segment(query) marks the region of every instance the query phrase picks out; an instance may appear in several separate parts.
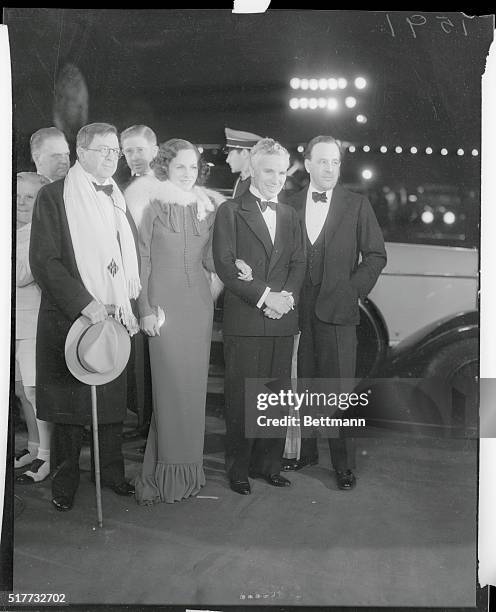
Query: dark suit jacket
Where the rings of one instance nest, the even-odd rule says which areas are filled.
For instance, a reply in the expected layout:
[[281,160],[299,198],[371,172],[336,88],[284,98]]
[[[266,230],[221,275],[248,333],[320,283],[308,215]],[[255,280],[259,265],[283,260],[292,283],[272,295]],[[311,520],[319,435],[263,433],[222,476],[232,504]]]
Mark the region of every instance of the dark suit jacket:
[[[325,244],[323,277],[315,307],[316,316],[324,322],[341,325],[355,325],[359,323],[359,315],[358,298],[364,298],[372,289],[386,263],[386,254],[382,233],[373,210],[367,198],[363,195],[354,193],[337,184],[333,191],[325,232]],[[307,244],[305,220],[306,202],[308,187],[305,188],[288,199],[288,203],[298,212],[305,238],[304,244]]]
[[[60,180],[40,188],[33,212],[30,246],[30,265],[33,276],[42,291],[38,321],[36,351],[36,378],[37,414],[40,419],[59,423],[78,424],[91,424],[91,402],[90,387],[76,380],[67,368],[64,351],[66,336],[72,324],[81,314],[81,310],[94,299],[83,284],[77,267],[63,199],[64,180]],[[115,381],[97,387],[99,423],[123,422],[126,412],[126,372],[124,371]]]
[[[301,225],[294,210],[285,204],[277,204],[277,220],[275,240],[273,245],[267,227],[258,207],[256,198],[249,191],[237,199],[228,200],[219,207],[216,217],[213,235],[213,254],[216,271],[226,288],[224,302],[224,334],[229,335],[254,336],[282,336],[295,334],[298,330],[297,305],[299,292],[305,275],[305,260]],[[256,305],[268,285],[275,292],[285,290],[293,293],[296,308],[277,320],[267,318]],[[249,282],[238,280],[238,270],[234,263],[236,259],[242,259],[252,268],[253,280]]]

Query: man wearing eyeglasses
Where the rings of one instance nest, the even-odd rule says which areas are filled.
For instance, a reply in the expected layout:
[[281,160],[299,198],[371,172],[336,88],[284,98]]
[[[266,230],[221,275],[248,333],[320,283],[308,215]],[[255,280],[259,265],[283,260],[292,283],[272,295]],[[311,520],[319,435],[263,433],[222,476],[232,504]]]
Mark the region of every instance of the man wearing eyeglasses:
[[30,138],[30,145],[31,155],[36,167],[37,173],[48,178],[51,182],[65,177],[69,169],[70,163],[70,156],[68,143],[63,132],[54,127],[38,129]]
[[[366,197],[348,190],[338,183],[342,157],[339,143],[332,136],[317,136],[308,143],[304,156],[304,166],[310,178],[310,184],[287,200],[298,212],[304,231],[307,261],[305,278],[300,295],[300,337],[298,351],[298,378],[341,379],[339,392],[350,392],[346,380],[355,378],[356,353],[356,326],[359,322],[359,298],[365,298],[374,286],[387,260],[382,233],[371,205]],[[353,440],[340,431],[338,437],[329,437],[331,461],[339,488],[345,490],[355,487]],[[295,470],[318,463],[317,441],[315,436],[302,438],[299,460],[286,460],[283,469]]]
[[[37,331],[36,375],[37,381],[36,399],[39,418],[54,423],[58,454],[58,465],[52,480],[52,503],[57,510],[66,511],[72,508],[80,477],[79,460],[85,426],[91,424],[91,402],[90,387],[73,378],[66,364],[64,348],[67,335],[74,321],[84,314],[93,325],[103,321],[109,316],[109,305],[131,336],[138,330],[137,322],[132,312],[130,300],[137,297],[140,287],[136,247],[127,218],[124,198],[112,178],[121,155],[116,128],[106,123],[94,123],[80,128],[76,142],[78,158],[63,180],[58,180],[41,189],[34,207],[30,247],[30,262],[32,273],[42,292]],[[134,487],[125,480],[121,445],[122,423],[126,414],[126,374],[125,370],[116,380],[98,387],[98,404],[102,483],[119,495],[133,495]]]

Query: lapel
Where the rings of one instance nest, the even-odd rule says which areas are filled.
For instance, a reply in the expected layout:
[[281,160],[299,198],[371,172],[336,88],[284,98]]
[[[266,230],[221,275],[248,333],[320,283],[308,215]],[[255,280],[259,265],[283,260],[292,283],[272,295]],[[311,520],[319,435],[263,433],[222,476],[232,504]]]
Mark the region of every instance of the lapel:
[[281,256],[285,240],[289,239],[290,231],[290,214],[287,205],[279,202],[276,208],[276,230],[274,243],[269,263],[267,275],[268,277]]
[[[267,258],[270,259],[273,249],[272,241],[268,230],[264,220],[260,212],[256,197],[248,190],[241,198],[241,206],[239,210],[240,215],[255,235],[261,242],[266,250]],[[277,230],[276,232],[276,239],[277,237]]]
[[329,245],[347,210],[346,201],[346,191],[337,183],[333,190],[329,211],[325,226],[325,244]]

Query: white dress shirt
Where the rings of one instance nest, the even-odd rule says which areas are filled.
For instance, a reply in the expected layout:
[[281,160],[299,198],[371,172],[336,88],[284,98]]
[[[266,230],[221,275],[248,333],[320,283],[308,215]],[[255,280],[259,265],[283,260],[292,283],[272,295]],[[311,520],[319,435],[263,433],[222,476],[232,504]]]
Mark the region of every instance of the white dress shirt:
[[311,184],[310,185],[307,194],[306,203],[305,222],[307,235],[311,244],[314,244],[322,230],[328,214],[333,190],[326,191],[327,202],[323,202],[319,201],[315,202],[312,197],[312,193],[315,192],[322,193]]
[[[258,206],[268,230],[273,244],[274,243],[276,230],[276,226],[277,216],[276,211],[271,208],[267,206],[266,210],[262,213],[260,206]],[[250,185],[249,189],[252,194],[259,200],[271,202],[278,204],[278,197],[274,197],[268,200],[252,185]]]
[[[277,212],[268,206],[263,213],[259,205],[258,207],[266,225],[270,235],[273,245],[275,239],[277,220]],[[278,203],[277,197],[273,197],[268,200],[263,196],[255,186],[251,184],[249,188],[250,192],[259,200]],[[267,287],[257,303],[257,308],[260,308],[264,305],[265,299],[271,290],[270,287]]]

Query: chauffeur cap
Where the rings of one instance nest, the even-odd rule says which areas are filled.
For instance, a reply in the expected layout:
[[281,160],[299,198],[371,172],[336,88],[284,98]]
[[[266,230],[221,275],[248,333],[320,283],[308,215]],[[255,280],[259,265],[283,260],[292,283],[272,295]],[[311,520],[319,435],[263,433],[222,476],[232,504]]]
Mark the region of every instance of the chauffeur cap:
[[234,130],[230,128],[226,127],[225,129],[226,143],[226,148],[238,148],[242,149],[244,148],[251,149],[262,137],[256,134],[244,131]]

